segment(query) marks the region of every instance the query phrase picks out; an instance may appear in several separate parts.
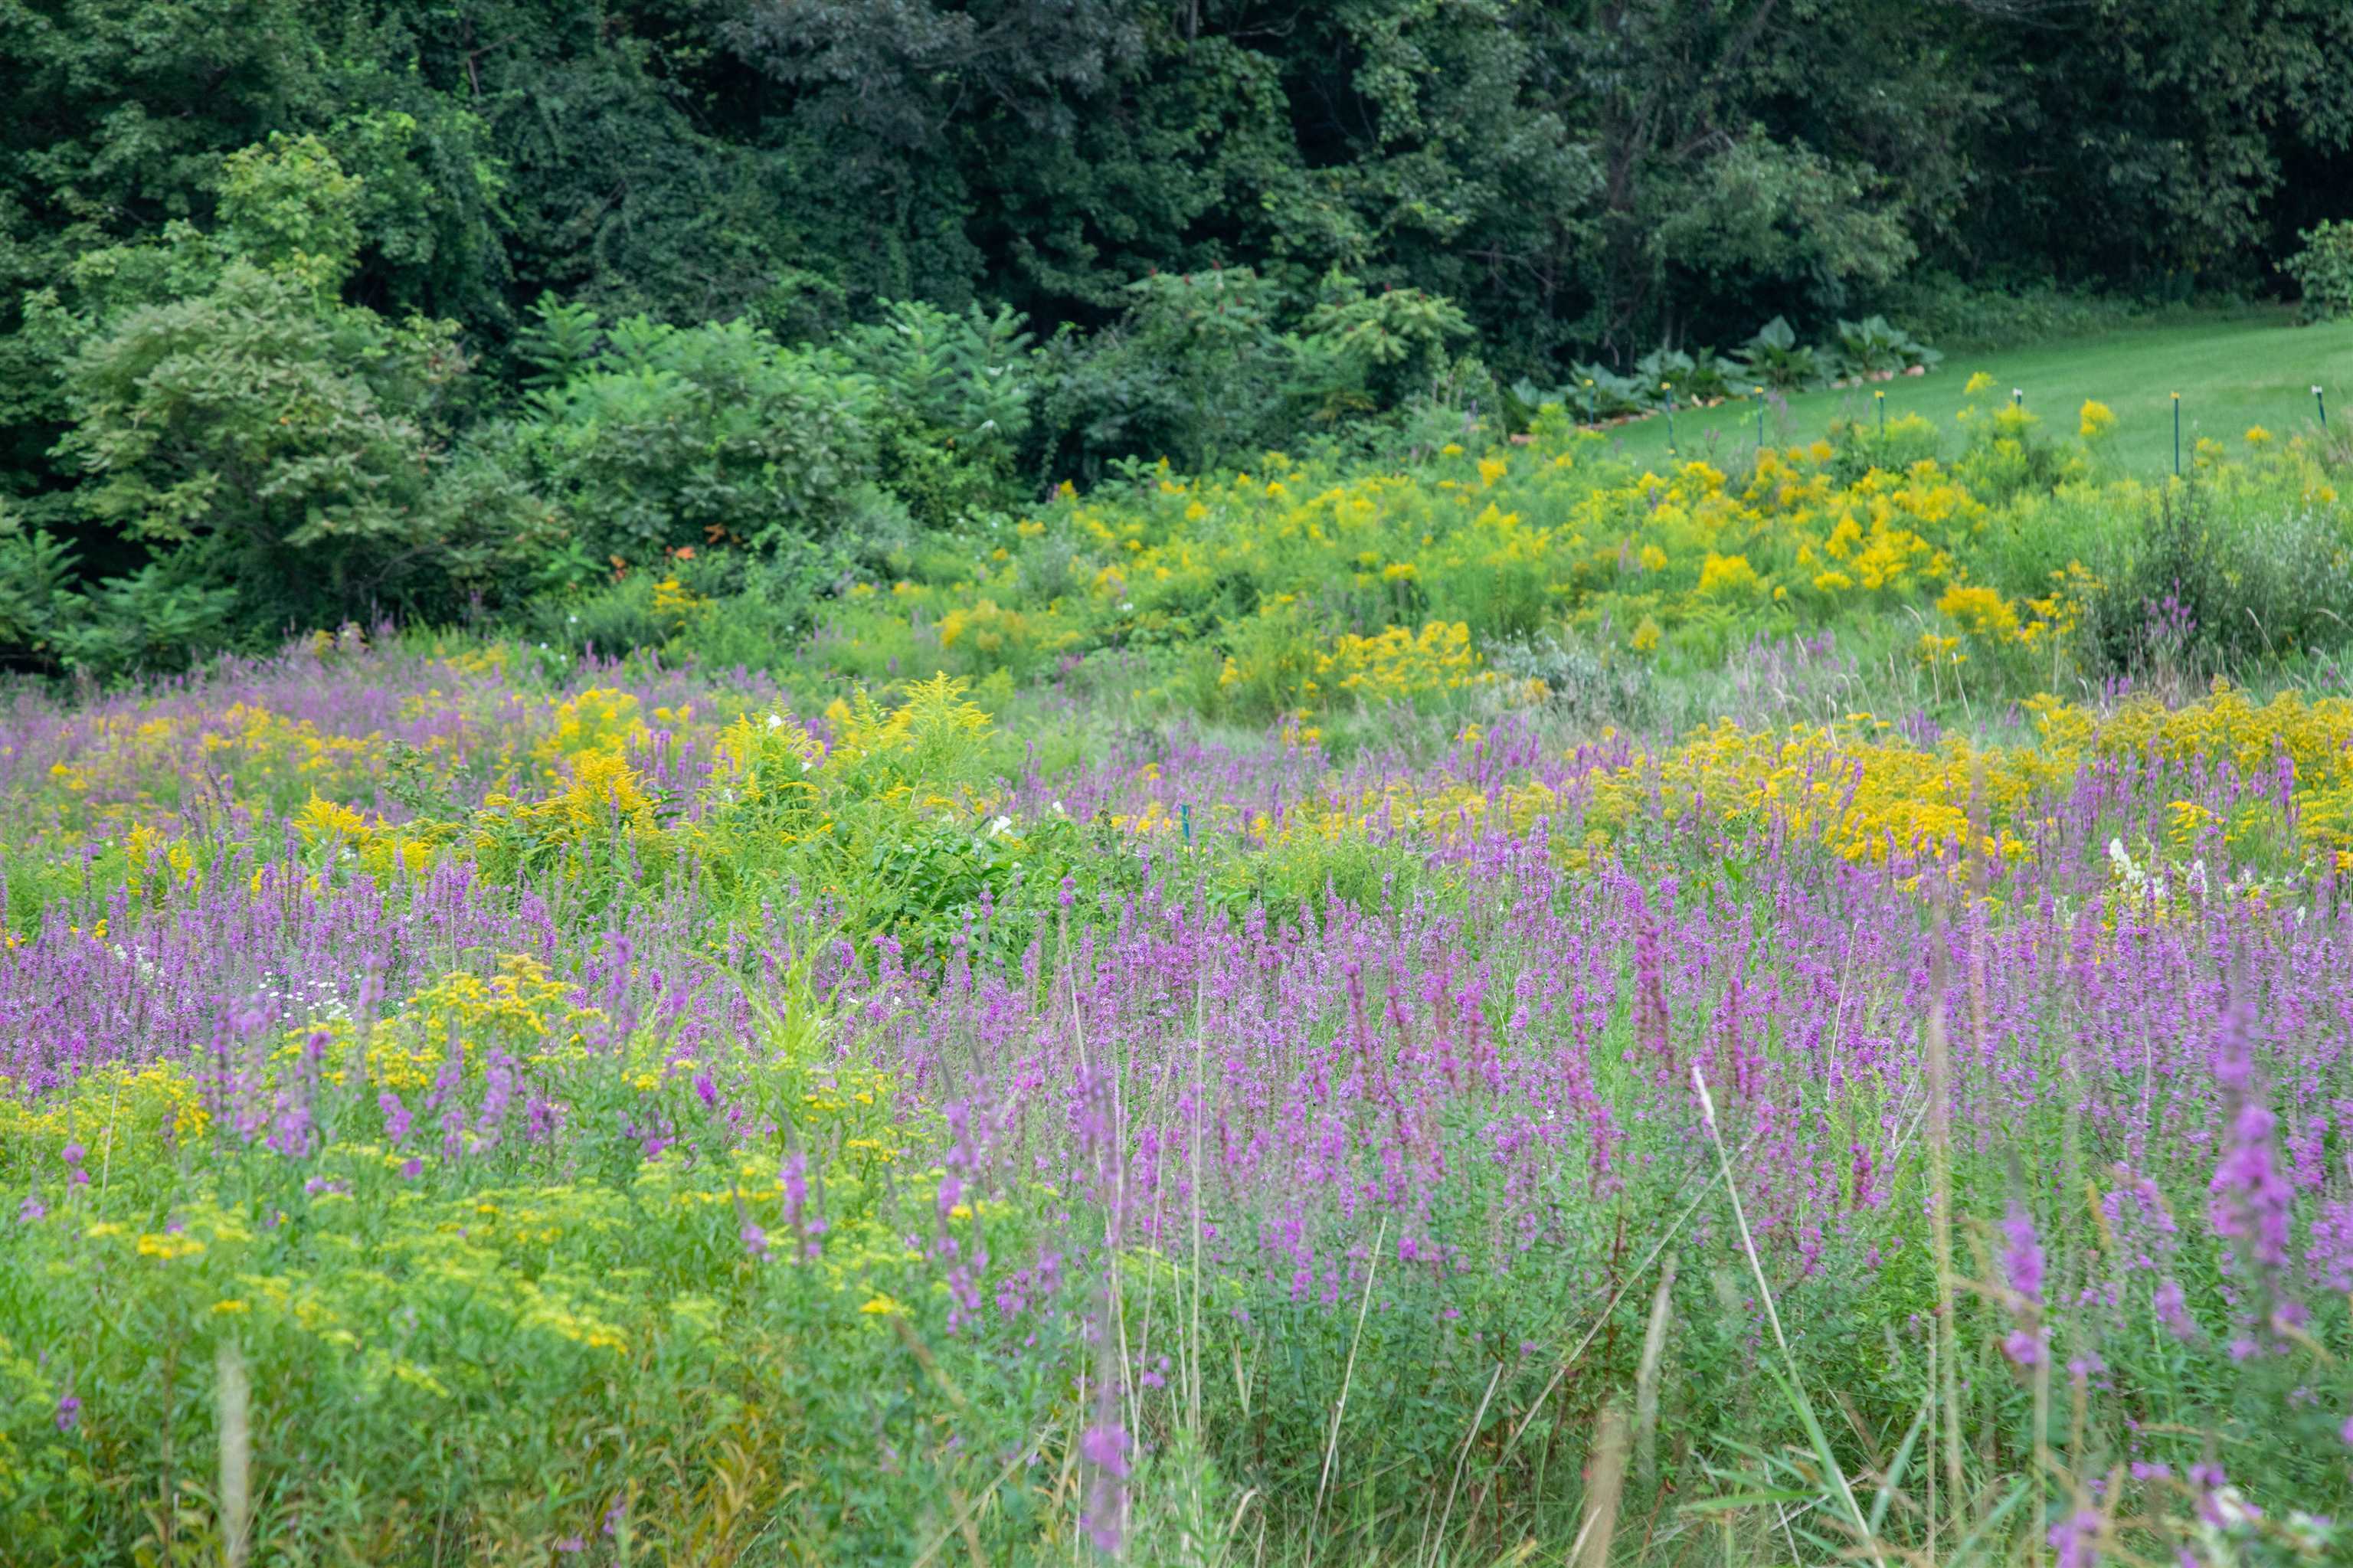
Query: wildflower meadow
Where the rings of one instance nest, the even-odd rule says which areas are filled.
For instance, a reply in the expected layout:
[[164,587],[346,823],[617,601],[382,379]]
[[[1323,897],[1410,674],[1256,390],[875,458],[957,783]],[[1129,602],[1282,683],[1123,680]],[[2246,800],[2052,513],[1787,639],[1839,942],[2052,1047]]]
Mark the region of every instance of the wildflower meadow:
[[2204,442],[2175,479],[2124,472],[2099,403],[2048,421],[1973,382],[1949,419],[1843,422],[1822,440],[1637,471],[1556,406],[1516,442],[1466,429],[1389,466],[1280,455],[1200,479],[1146,466],[847,583],[784,662],[755,662],[688,551],[644,583],[653,646],[350,626],[112,688],[15,687],[0,716],[0,1559],[12,1563],[2343,1563],[2353,1546],[2353,705],[2337,656],[2353,566],[2348,454],[2318,436]]

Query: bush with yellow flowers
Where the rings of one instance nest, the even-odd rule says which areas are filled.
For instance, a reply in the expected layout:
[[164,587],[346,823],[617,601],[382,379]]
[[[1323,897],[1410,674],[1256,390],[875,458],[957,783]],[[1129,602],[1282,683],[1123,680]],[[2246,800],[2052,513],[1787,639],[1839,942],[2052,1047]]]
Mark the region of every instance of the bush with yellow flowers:
[[[1938,427],[1917,415],[1838,426],[1830,440],[1762,450],[1736,472],[1701,461],[1636,473],[1593,434],[1546,424],[1523,445],[1480,452],[1452,445],[1415,467],[1369,471],[1270,453],[1260,469],[1191,479],[1161,468],[1134,482],[1058,498],[980,558],[934,556],[930,567],[881,591],[852,592],[817,641],[864,673],[866,645],[965,672],[1036,675],[1049,662],[1103,654],[1196,672],[1151,689],[1207,714],[1273,715],[1398,703],[1459,705],[1493,646],[1539,632],[1567,632],[1684,667],[1710,665],[1746,641],[1923,615],[1940,657],[2015,693],[2065,677],[2091,599],[2125,569],[2163,486],[2117,478],[2094,459],[2115,418],[2097,401],[2078,410],[2074,444],[2044,440],[2039,416],[1999,397],[1981,376],[1972,380],[1950,457]],[[2208,466],[2215,493],[2336,507],[2325,460],[2295,444]],[[1434,625],[1462,628],[1468,664],[1430,679],[1404,673],[1398,651]],[[1353,681],[1343,664],[1378,661]],[[2077,661],[2102,673],[2096,647]]]

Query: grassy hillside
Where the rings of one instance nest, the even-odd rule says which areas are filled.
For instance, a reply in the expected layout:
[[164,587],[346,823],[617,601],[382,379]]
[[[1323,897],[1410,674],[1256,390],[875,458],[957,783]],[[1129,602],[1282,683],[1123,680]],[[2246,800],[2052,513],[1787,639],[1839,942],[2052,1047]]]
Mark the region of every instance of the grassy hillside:
[[[2170,471],[2173,450],[2170,395],[2182,395],[2181,440],[2185,464],[2200,437],[2238,443],[2253,425],[2284,437],[2316,429],[2315,383],[2327,389],[2333,424],[2353,418],[2353,321],[2299,327],[2285,310],[2264,310],[2179,324],[2151,326],[2024,348],[1950,355],[1937,374],[1869,387],[1810,391],[1767,405],[1766,435],[1772,442],[1811,439],[1835,420],[1874,418],[1874,393],[1884,392],[1888,418],[1914,412],[1944,422],[1963,404],[1961,387],[1981,370],[2005,390],[2016,387],[2052,427],[2072,429],[2085,399],[2104,401],[2116,413],[2115,454],[2129,471],[2147,475]],[[1721,461],[1754,449],[1757,430],[1755,402],[1745,399],[1676,414],[1673,443],[1684,454]],[[1667,420],[1654,417],[1610,431],[1614,448],[1634,463],[1659,463],[1670,455]]]

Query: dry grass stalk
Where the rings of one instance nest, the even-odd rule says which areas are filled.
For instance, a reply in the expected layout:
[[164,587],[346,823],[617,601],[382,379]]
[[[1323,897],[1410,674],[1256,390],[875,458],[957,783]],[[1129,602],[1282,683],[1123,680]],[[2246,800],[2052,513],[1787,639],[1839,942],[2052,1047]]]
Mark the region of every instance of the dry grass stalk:
[[249,1550],[250,1474],[249,1387],[242,1351],[234,1339],[224,1338],[216,1351],[216,1415],[219,1450],[218,1502],[225,1568],[244,1568]]
[[1599,1413],[1588,1462],[1583,1520],[1571,1559],[1577,1568],[1607,1568],[1626,1471],[1629,1446],[1625,1415],[1621,1407],[1612,1403]]

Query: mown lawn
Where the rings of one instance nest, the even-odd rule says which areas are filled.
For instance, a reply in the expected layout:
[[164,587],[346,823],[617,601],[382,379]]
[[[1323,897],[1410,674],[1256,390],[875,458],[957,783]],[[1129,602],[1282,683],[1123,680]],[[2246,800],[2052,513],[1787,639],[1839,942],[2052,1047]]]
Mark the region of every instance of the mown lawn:
[[[2156,325],[2024,348],[1949,354],[1936,373],[1868,387],[1814,390],[1789,397],[1785,408],[1767,402],[1766,435],[1776,441],[1812,439],[1840,418],[1873,418],[1874,392],[1883,392],[1889,418],[1915,411],[1945,425],[1964,404],[1963,386],[1978,370],[1992,376],[2004,397],[2014,387],[2050,421],[2052,433],[2072,433],[2082,403],[2096,397],[2118,416],[2112,450],[2136,474],[2163,473],[2174,461],[2170,395],[2182,395],[2181,442],[2185,464],[2201,435],[2238,445],[2250,427],[2261,426],[2278,437],[2312,431],[2316,418],[2312,386],[2326,387],[2332,427],[2353,435],[2353,321],[2300,327],[2286,309],[2266,309],[2177,324]],[[1746,398],[1675,415],[1674,448],[1688,456],[1733,456],[1752,449],[1757,438],[1757,405]],[[1656,417],[1618,428],[1611,434],[1627,456],[1639,462],[1659,462],[1670,455],[1667,420]]]

